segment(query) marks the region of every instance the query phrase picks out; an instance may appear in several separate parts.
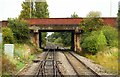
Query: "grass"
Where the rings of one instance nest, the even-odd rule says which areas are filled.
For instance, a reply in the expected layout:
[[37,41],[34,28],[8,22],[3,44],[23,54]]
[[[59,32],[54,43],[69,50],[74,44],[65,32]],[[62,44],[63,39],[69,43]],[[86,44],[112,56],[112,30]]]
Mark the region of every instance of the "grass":
[[[4,65],[3,69],[5,69],[3,75],[8,75],[17,73],[20,69],[21,69],[27,64],[31,64],[33,59],[36,57],[34,52],[37,52],[37,50],[40,52],[42,50],[35,48],[36,47],[28,44],[14,44],[14,58],[10,59],[12,58],[7,58],[7,56],[3,56],[5,57],[3,61],[4,61]],[[9,67],[8,69],[8,65],[5,65],[9,62],[9,64],[10,62]],[[11,70],[14,68],[15,68],[15,70]]]
[[15,44],[15,56],[17,60],[17,70],[19,70],[25,66],[25,64],[31,63],[32,61],[35,57],[31,51],[33,50],[31,49],[32,47],[26,44]]
[[110,48],[112,49],[108,49],[104,51],[99,52],[95,55],[87,54],[85,54],[85,58],[86,57],[93,60],[94,62],[101,65],[109,70],[109,72],[114,73],[118,73],[118,49],[116,48]]
[[19,70],[22,69],[25,65],[25,63],[21,61],[18,61],[17,64],[17,68],[15,69]]

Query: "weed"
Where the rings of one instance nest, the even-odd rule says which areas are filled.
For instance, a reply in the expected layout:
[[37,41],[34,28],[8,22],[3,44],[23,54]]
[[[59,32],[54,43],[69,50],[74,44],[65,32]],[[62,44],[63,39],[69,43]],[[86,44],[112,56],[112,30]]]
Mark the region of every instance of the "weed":
[[85,54],[85,58],[86,57],[93,60],[94,62],[103,66],[109,70],[113,73],[118,73],[118,51],[117,50],[119,49],[115,48],[111,48],[111,49],[104,51],[102,51],[98,53],[95,55],[89,54]]

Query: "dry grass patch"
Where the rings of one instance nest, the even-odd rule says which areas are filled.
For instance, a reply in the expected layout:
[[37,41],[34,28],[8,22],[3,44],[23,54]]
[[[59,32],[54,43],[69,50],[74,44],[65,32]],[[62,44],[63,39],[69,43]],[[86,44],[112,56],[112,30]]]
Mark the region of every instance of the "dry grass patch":
[[102,52],[102,51],[97,53],[96,55],[92,55],[88,54],[84,55],[88,58],[91,59],[96,63],[101,65],[108,69],[110,72],[114,73],[118,73],[118,49],[116,48],[112,48],[108,50]]

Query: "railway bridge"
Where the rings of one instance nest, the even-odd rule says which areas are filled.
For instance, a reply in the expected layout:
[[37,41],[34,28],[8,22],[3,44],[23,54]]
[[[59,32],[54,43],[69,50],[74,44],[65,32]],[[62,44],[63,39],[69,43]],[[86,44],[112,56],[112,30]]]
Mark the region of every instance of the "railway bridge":
[[82,19],[74,18],[46,18],[40,19],[30,18],[32,19],[27,19],[27,23],[28,22],[30,26],[28,27],[30,28],[32,33],[34,33],[33,39],[34,39],[35,44],[41,48],[42,48],[41,45],[41,32],[62,32],[66,31],[67,32],[71,32],[71,37],[72,35],[71,39],[72,39],[71,43],[72,47],[71,45],[71,50],[75,51],[80,50],[79,40],[80,40],[81,29],[79,28],[79,24],[81,20],[82,22]]
[[[29,26],[30,30],[31,30],[31,34],[33,34],[32,39],[32,40],[36,45],[37,46],[41,48],[41,33],[44,32],[59,32],[64,31],[71,32],[71,37],[72,35],[71,39],[72,39],[71,43],[72,45],[71,50],[76,51],[81,51],[79,42],[80,40],[82,29],[81,30],[79,26],[80,22],[85,18],[31,18],[27,19],[24,19],[28,22]],[[101,18],[105,24],[108,24],[114,27],[116,27],[117,23],[117,17],[101,17]],[[2,20],[4,21],[0,21],[1,24],[2,22],[2,27],[8,26],[7,25],[8,21],[6,20]]]
[[[80,44],[80,39],[82,31],[82,28],[81,30],[79,26],[80,22],[84,19],[82,18],[29,18],[31,19],[26,19],[26,20],[29,24],[29,28],[31,29],[31,33],[33,33],[33,40],[35,44],[41,48],[41,32],[59,32],[64,31],[71,32],[71,37],[72,35],[71,40],[72,38],[71,45],[72,45],[71,48],[72,51],[81,51]],[[109,18],[111,17],[107,18],[102,18],[104,23],[109,24],[113,26],[117,25],[116,24],[116,18],[114,17]]]

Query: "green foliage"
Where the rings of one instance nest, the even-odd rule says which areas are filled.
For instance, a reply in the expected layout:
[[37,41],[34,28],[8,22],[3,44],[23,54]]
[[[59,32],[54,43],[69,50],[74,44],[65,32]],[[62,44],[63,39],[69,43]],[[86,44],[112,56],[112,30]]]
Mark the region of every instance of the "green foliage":
[[41,38],[42,41],[42,45],[45,46],[46,44],[46,40],[47,32],[42,32],[41,35],[42,40]]
[[84,50],[94,54],[98,52],[96,51],[99,51],[103,49],[106,45],[106,39],[102,31],[97,32],[99,31],[93,31],[90,35],[85,38],[84,37],[84,41],[82,38],[81,46],[83,49]]
[[35,17],[40,18],[48,18],[49,17],[49,13],[47,8],[48,6],[46,2],[35,2]]
[[62,41],[61,37],[59,38],[58,38],[53,42],[57,44],[58,43],[62,43]]
[[[48,18],[49,17],[49,13],[47,8],[48,8],[47,2],[35,2],[35,3],[34,5],[33,0],[31,2],[31,6],[30,5],[30,1],[28,2],[23,2],[22,6],[22,10],[20,14],[19,19],[32,18]],[[45,45],[46,43],[46,38],[45,38],[47,34],[46,33],[42,35],[42,44]],[[31,7],[31,9],[29,8]]]
[[15,19],[9,19],[8,22],[8,27],[11,28],[11,29],[13,32],[14,37],[16,42],[19,43],[24,43],[28,42],[30,37],[29,32],[28,24],[23,20]]
[[106,25],[100,28],[98,29],[100,30],[89,32],[83,33],[81,41],[81,46],[83,49],[84,50],[89,52],[96,53],[99,51],[102,51],[105,47],[109,46],[110,47],[118,47],[118,33],[116,28],[109,26]]
[[54,32],[52,35],[48,36],[48,41],[51,42],[57,43],[61,43],[65,46],[71,46],[71,33],[69,32]]
[[[46,2],[35,2],[35,3],[34,5],[33,1],[29,2],[23,2],[22,5],[22,10],[19,16],[20,19],[25,18],[23,19],[28,18],[48,18],[49,17],[49,13],[47,8],[48,6]],[[30,5],[31,2],[31,7]]]
[[101,13],[98,11],[90,11],[88,15],[87,13],[87,17],[90,18],[96,18],[101,16]]
[[[118,9],[117,18],[117,22],[119,27],[120,27],[120,6]],[[119,29],[120,29],[120,28],[119,28]]]
[[74,12],[71,16],[71,18],[79,18],[79,16]]
[[[34,17],[34,15],[35,10],[33,8],[33,2],[31,2],[31,6],[32,5],[30,10],[30,2],[23,2],[22,5],[22,9],[20,14],[19,19],[26,18],[30,18],[30,13],[32,18]],[[31,14],[30,12],[31,9]]]
[[100,19],[100,15],[99,14],[101,13],[97,12],[90,12],[87,16],[87,18],[83,19],[83,20],[80,24],[79,26],[85,31],[83,32],[90,32],[96,30],[102,26],[104,25],[103,21],[104,20]]
[[22,69],[25,65],[25,63],[21,61],[18,60],[17,64],[16,65],[16,69],[18,70]]
[[104,26],[101,28],[101,32],[102,30],[106,38],[107,44],[109,46],[114,47],[118,47],[118,30],[117,29],[110,26]]
[[63,32],[65,33],[60,33],[62,34],[61,39],[62,37],[62,42],[64,46],[71,46],[71,39],[72,41],[71,37],[72,37],[70,32]]
[[118,69],[119,65],[118,64],[118,48],[114,47],[110,48],[108,48],[102,52],[98,52],[96,55],[86,54],[85,53],[85,57],[86,57],[93,60],[96,64],[99,64],[103,66],[109,70],[106,70],[106,72],[115,73],[113,74],[118,74],[119,70]]
[[[9,74],[8,75],[12,74],[12,75],[19,71],[21,69],[27,64],[33,63],[32,62],[32,60],[35,59],[36,55],[35,57],[35,54],[32,53],[36,51],[35,48],[36,47],[34,47],[30,44],[31,45],[26,44],[22,44],[14,43],[15,47],[14,52],[14,58],[8,57],[8,56],[3,54],[2,57],[2,69],[3,75]],[[39,52],[38,54],[40,54]]]
[[14,43],[14,39],[12,30],[10,28],[6,27],[2,28],[3,37],[2,35],[2,37],[4,45],[5,44],[9,44],[10,42],[10,44],[13,43]]
[[[99,32],[101,33],[99,33],[97,38],[98,50],[102,50],[106,47],[107,43],[106,44],[106,39],[102,31]],[[95,33],[94,32],[94,34],[95,34]]]

